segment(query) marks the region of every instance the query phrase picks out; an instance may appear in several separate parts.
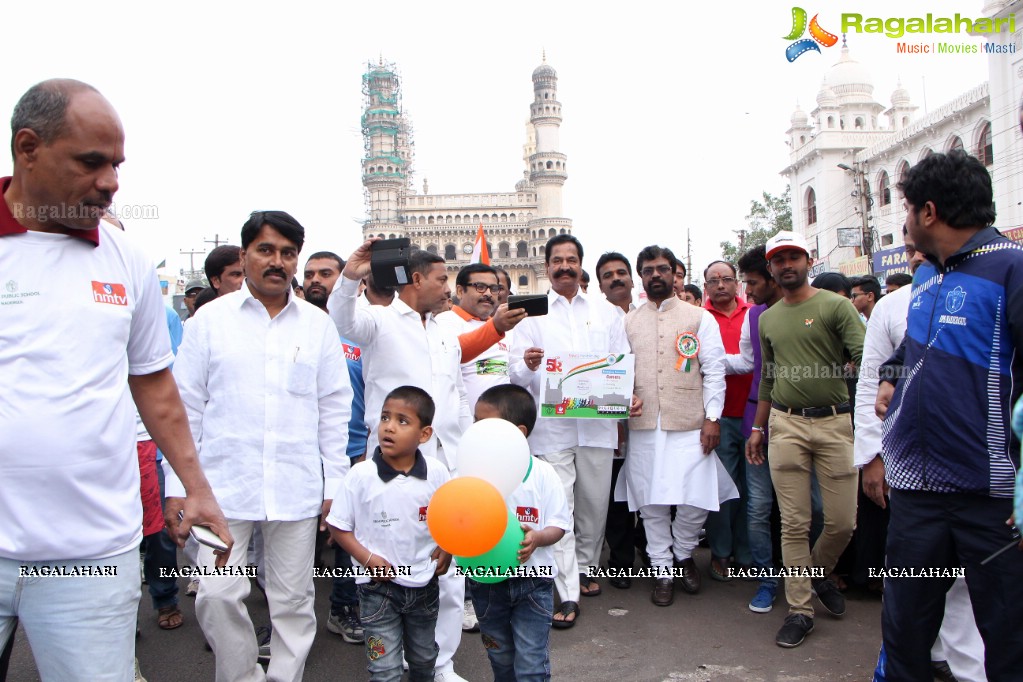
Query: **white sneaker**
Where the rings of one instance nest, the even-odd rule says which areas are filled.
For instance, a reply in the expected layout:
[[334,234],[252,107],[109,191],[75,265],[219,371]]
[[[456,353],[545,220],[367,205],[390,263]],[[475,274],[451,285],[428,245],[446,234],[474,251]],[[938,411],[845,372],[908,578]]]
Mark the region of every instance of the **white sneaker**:
[[462,630],[465,632],[479,632],[479,625],[477,616],[476,616],[473,604],[471,600],[464,600]]
[[199,579],[196,577],[192,577],[189,582],[186,588],[186,596],[196,597],[199,587]]
[[452,669],[445,672],[437,672],[434,677],[435,682],[468,682],[467,680],[456,673]]

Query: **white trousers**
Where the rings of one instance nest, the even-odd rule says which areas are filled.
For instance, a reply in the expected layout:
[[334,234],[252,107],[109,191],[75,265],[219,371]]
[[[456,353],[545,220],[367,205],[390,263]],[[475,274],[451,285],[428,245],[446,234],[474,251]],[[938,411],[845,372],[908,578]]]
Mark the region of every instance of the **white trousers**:
[[[243,602],[250,592],[249,578],[239,575],[203,576],[196,603],[196,614],[201,627],[216,656],[216,682],[301,682],[305,663],[316,632],[316,620],[314,609],[313,562],[317,517],[298,521],[255,521],[228,520],[235,544],[228,563],[232,566],[244,566],[247,559],[247,549],[254,527],[261,526],[264,542],[265,587],[273,631],[271,643],[271,660],[265,675],[257,660],[258,647],[251,619]],[[199,551],[199,565],[213,567],[215,558],[212,549],[201,544]]]
[[644,505],[639,511],[644,523],[647,541],[647,551],[653,568],[672,568],[674,559],[680,561],[690,558],[694,549],[698,543],[698,534],[708,515],[708,510],[688,505],[677,505],[674,522],[670,516],[671,505]]
[[[439,649],[435,667],[436,674],[453,672],[453,657],[461,642],[465,591],[465,577],[456,575],[456,567],[454,559],[447,573],[439,577],[439,592],[438,617],[435,632],[435,638]],[[448,462],[443,447],[438,445],[437,458],[448,466],[454,477],[453,462]]]
[[945,660],[956,677],[961,682],[987,682],[984,664],[985,653],[984,644],[977,627],[965,578],[957,578],[945,596],[945,613],[939,633],[931,652],[932,661]]
[[457,575],[454,560],[447,573],[439,577],[439,593],[438,616],[435,633],[435,638],[439,649],[435,667],[436,674],[453,672],[453,657],[461,642],[465,591],[465,577]]
[[567,531],[562,539],[553,546],[555,561],[558,571],[555,583],[561,601],[578,601],[580,596],[579,573],[598,566],[603,543],[610,492],[613,452],[612,448],[578,447],[536,456],[553,466],[563,485],[570,512],[573,516],[574,530]]

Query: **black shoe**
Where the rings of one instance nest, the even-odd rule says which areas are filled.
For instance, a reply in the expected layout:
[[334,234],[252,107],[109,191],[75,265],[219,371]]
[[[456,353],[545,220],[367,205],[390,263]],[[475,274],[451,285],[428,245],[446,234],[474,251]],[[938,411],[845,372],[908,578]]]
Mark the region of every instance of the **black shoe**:
[[673,566],[677,569],[682,569],[682,574],[680,578],[683,590],[691,594],[695,594],[700,590],[701,584],[701,577],[693,559],[691,557],[681,561],[676,560]]
[[786,648],[793,648],[799,646],[812,631],[814,626],[813,619],[807,616],[799,614],[790,614],[786,618],[782,627],[778,632],[776,636],[776,645]]
[[844,596],[839,590],[835,583],[829,579],[817,579],[812,580],[813,590],[824,609],[833,616],[839,617],[843,616],[846,610],[846,604]]
[[931,666],[932,672],[934,677],[942,682],[958,682],[958,680],[953,673],[947,661],[932,661]]
[[631,578],[628,576],[614,576],[607,579],[609,583],[612,587],[623,590],[631,588]]
[[674,595],[674,580],[669,577],[664,578],[657,578],[651,597],[654,604],[660,606],[668,606],[673,603]]

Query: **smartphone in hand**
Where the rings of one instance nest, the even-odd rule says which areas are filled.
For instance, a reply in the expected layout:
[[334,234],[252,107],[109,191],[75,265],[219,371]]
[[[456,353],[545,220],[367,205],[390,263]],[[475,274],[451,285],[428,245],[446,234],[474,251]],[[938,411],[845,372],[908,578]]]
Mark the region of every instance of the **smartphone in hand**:
[[[220,537],[215,534],[212,530],[205,526],[193,524],[190,529],[190,536],[199,543],[220,551],[225,551],[229,548]],[[183,520],[184,513],[182,509],[178,514],[179,521]]]

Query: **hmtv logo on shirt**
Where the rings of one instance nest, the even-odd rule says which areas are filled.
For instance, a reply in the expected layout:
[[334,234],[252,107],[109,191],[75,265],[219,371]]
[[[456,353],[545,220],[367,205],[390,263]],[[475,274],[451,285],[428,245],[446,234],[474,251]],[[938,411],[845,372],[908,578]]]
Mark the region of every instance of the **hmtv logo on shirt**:
[[427,516],[428,506],[423,506],[419,508],[419,516],[418,521],[422,522],[427,520]]
[[357,362],[361,360],[361,348],[356,345],[346,343],[342,343],[344,354],[347,360]]
[[128,302],[125,285],[117,283],[106,283],[95,281],[91,282],[94,302],[123,306],[127,306]]
[[535,507],[523,506],[516,506],[516,513],[518,521],[522,523],[532,523],[536,524],[539,523],[539,509]]

